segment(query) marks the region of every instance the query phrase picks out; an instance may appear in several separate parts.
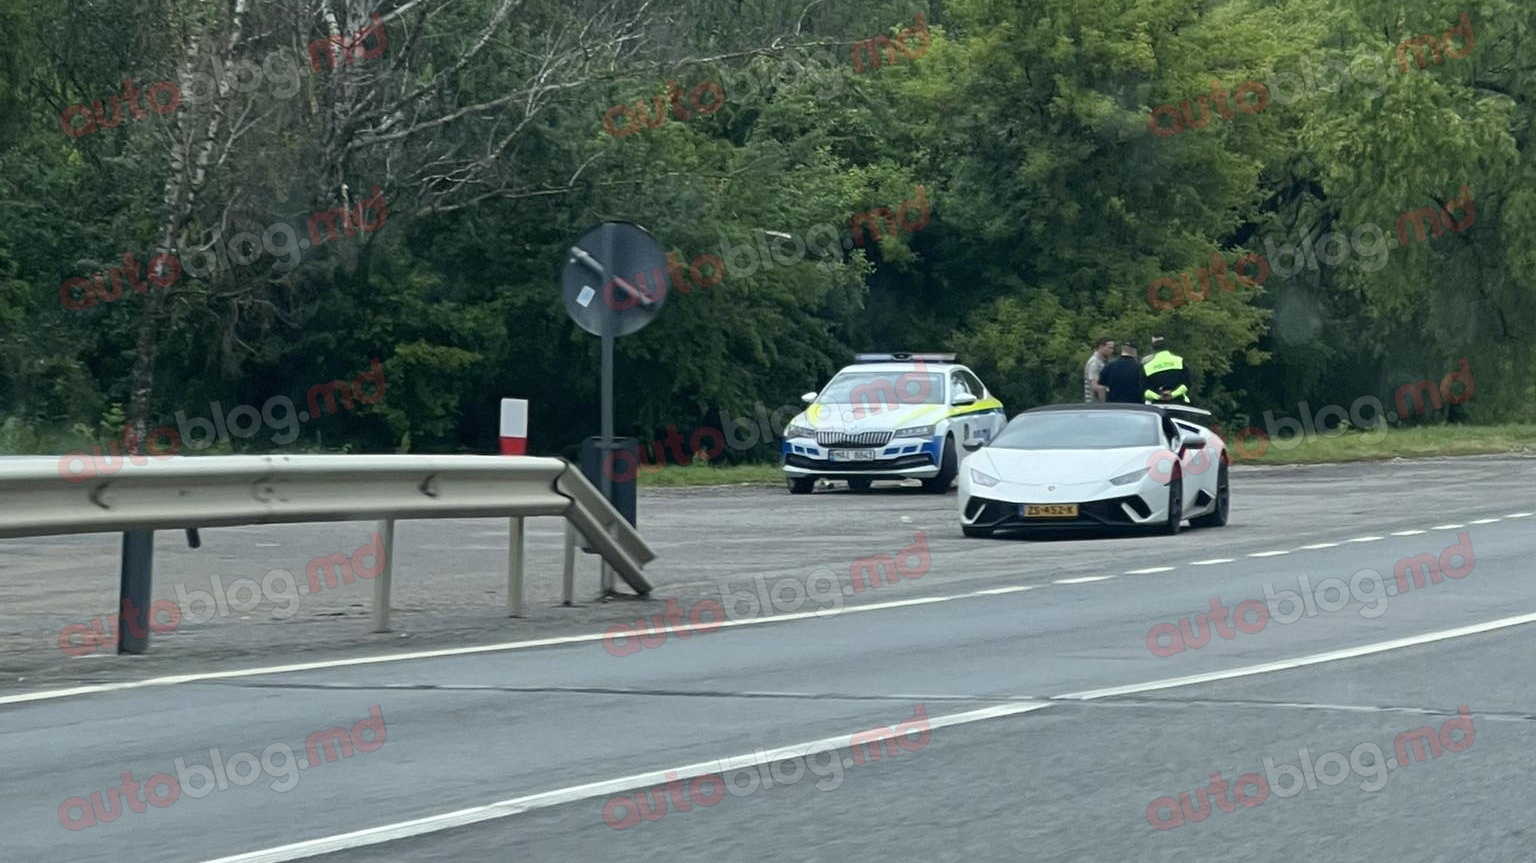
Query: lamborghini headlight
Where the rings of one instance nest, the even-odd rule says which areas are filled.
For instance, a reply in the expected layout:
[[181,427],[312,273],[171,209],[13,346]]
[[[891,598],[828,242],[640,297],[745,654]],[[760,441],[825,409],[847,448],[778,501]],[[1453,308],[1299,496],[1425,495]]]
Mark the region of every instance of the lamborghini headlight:
[[976,469],[972,468],[970,471],[971,480],[976,484],[983,487],[992,487],[999,484],[999,480],[991,476]]
[[1109,480],[1112,485],[1119,486],[1127,485],[1138,481],[1148,474],[1148,468],[1143,468],[1135,471],[1118,476]]

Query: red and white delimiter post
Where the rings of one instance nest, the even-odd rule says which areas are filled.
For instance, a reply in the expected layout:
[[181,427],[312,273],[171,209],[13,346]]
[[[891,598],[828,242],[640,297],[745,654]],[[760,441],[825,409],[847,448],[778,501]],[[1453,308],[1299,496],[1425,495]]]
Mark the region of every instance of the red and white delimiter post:
[[528,403],[525,399],[504,398],[501,402],[500,419],[500,452],[504,455],[526,455]]

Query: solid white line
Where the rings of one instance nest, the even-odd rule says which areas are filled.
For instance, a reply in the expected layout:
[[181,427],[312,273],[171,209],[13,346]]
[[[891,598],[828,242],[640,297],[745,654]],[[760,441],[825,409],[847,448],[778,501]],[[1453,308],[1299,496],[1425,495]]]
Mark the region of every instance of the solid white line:
[[1310,545],[1302,546],[1300,550],[1313,550],[1337,547],[1341,543],[1333,542],[1326,542]]
[[1420,529],[1413,530],[1408,530],[1391,533],[1392,536],[1412,536],[1425,534],[1429,531]]
[[1431,527],[1431,530],[1454,530],[1463,528],[1465,526],[1461,524],[1448,524]]
[[1171,678],[1143,683],[1066,694],[1054,697],[1063,700],[1089,700],[1186,686],[1308,666],[1369,655],[1522,625],[1536,621],[1536,612],[1472,625],[1295,658],[1176,678]]
[[1169,566],[1155,567],[1128,571],[1124,574],[1130,575],[1151,574],[1172,571],[1176,568]]
[[1112,575],[1103,575],[1101,576],[1092,576],[1075,578],[1058,580],[1051,582],[1054,584],[1069,585],[1081,584],[1106,580],[1116,577]]
[[[377,656],[368,656],[212,672],[202,672],[165,676],[142,680],[90,685],[5,696],[0,696],[0,705],[25,703],[138,688],[289,673],[426,659],[598,642],[607,636],[604,632],[455,648],[447,648]],[[859,613],[932,604],[995,594],[1001,589],[931,597],[921,597],[844,607],[837,614]],[[823,612],[802,612],[762,616],[750,619],[721,621],[721,629],[832,616]],[[691,628],[666,626],[666,635],[679,633],[696,634]],[[1017,589],[1033,589],[1034,585]]]
[[1361,543],[1381,540],[1385,538],[1381,536],[1366,536],[1364,537],[1359,537],[1346,540],[1346,542],[1353,543]]
[[1234,559],[1226,558],[1221,558],[1219,559],[1212,559],[1192,562],[1188,565],[1198,566],[1222,564],[1234,562]]
[[1290,553],[1289,551],[1265,551],[1267,552],[1254,553],[1247,555],[1250,557],[1254,557],[1258,558],[1278,556]]
[[[831,748],[852,749],[852,735],[844,735],[768,749],[757,749],[752,753],[658,770],[543,792],[421,818],[219,858],[207,863],[284,863],[428,834],[569,803],[610,796],[627,791],[760,765],[789,758],[801,757]],[[929,730],[1017,715],[1052,706],[1049,702],[1031,701],[996,706],[928,719]],[[879,742],[864,745],[879,747]]]
[[1487,519],[1482,519],[1470,521],[1469,524],[1476,525],[1481,525],[1499,522],[1501,518],[1485,518]]

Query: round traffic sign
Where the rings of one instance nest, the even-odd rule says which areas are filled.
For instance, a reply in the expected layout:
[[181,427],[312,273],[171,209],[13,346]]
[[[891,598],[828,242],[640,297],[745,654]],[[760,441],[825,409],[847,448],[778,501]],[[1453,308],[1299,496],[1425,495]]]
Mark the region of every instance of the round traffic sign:
[[568,316],[586,331],[599,336],[609,333],[616,337],[634,333],[648,324],[663,306],[667,291],[667,263],[665,250],[651,234],[639,225],[622,221],[608,221],[590,228],[568,249],[561,281]]

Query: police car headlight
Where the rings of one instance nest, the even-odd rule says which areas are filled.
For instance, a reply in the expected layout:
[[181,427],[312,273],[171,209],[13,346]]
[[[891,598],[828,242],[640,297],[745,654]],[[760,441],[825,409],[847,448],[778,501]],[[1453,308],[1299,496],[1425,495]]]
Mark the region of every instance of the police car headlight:
[[1000,484],[998,479],[973,468],[970,471],[971,480],[978,485],[985,487],[992,487]]
[[1112,485],[1119,486],[1127,485],[1140,480],[1148,474],[1148,469],[1144,468],[1112,478],[1109,481]]
[[813,438],[815,434],[814,430],[808,427],[792,424],[785,429],[784,438]]
[[894,433],[894,437],[899,438],[922,438],[933,437],[936,432],[936,426],[932,424],[928,425],[916,426],[898,429]]

